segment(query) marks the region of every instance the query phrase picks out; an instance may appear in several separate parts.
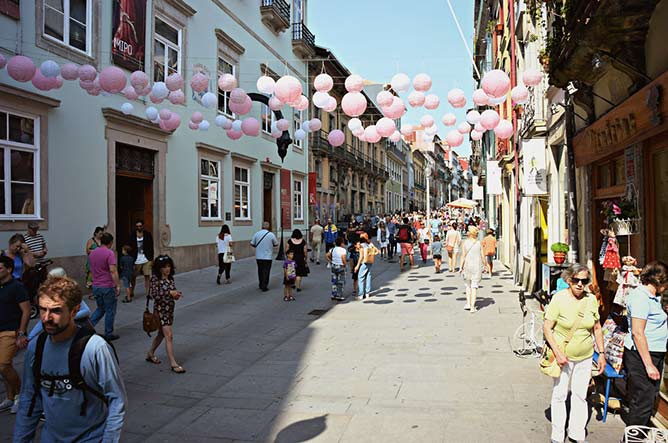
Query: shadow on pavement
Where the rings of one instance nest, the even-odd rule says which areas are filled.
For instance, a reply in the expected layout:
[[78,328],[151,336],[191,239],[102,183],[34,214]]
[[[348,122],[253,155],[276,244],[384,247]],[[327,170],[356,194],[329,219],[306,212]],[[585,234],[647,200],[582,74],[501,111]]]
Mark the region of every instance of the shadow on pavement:
[[327,428],[327,413],[325,415],[293,423],[283,429],[277,434],[275,442],[278,443],[295,443],[308,441],[323,433]]

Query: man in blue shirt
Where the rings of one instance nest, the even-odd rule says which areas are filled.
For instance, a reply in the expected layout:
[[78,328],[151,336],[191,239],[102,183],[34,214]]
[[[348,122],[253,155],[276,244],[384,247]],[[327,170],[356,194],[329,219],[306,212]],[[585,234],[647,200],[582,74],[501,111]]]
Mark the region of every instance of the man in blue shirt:
[[[40,336],[29,344],[25,357],[24,382],[21,392],[13,439],[15,443],[32,442],[42,413],[45,417],[45,424],[41,431],[41,441],[119,442],[123,425],[127,398],[119,367],[113,350],[102,337],[95,335],[90,336],[81,351],[78,372],[70,367],[70,348],[75,346],[83,335],[74,320],[82,300],[82,293],[76,281],[66,277],[55,277],[47,280],[40,288],[38,303],[45,336]],[[36,372],[40,376],[39,383],[35,378]],[[83,383],[75,382],[80,376]]]
[[325,242],[326,252],[327,253],[333,248],[337,237],[338,237],[338,230],[336,225],[332,223],[332,218],[327,218],[327,224],[324,229],[324,238]]
[[397,226],[393,217],[387,215],[386,220],[386,226],[388,230],[389,234],[389,241],[388,260],[392,260],[395,252],[397,243],[395,237]]
[[275,235],[269,231],[270,226],[269,222],[264,221],[262,225],[262,229],[254,234],[250,244],[255,250],[255,254],[258,270],[259,288],[264,292],[268,291],[268,287],[271,268],[272,263],[273,247],[278,246],[278,241]]

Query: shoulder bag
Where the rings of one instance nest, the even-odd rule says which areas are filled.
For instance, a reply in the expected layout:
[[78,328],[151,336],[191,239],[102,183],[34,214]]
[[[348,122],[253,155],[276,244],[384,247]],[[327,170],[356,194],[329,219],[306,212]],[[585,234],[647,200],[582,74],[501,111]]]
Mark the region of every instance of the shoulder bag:
[[[551,377],[556,378],[560,377],[561,369],[557,362],[553,351],[546,340],[543,346],[540,362],[540,369],[542,373]],[[565,339],[563,346],[564,351],[571,340],[576,330],[579,326],[584,316],[584,310],[586,306],[587,299],[586,296],[580,302],[580,309],[577,317],[574,323]]]
[[223,256],[223,262],[227,264],[232,263],[236,261],[232,247],[228,246]]

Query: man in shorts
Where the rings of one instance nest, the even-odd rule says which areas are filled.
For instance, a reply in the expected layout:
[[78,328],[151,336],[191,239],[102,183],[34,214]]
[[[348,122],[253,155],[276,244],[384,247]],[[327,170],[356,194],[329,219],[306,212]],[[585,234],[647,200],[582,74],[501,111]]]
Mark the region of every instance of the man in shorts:
[[413,246],[416,237],[413,228],[409,225],[409,221],[408,217],[404,217],[403,224],[398,227],[397,232],[397,240],[400,244],[401,248],[400,267],[400,271],[403,271],[405,259],[407,255],[411,267],[414,267]]
[[136,287],[136,280],[139,275],[144,275],[144,281],[145,293],[148,294],[150,278],[152,269],[152,261],[154,257],[154,246],[152,237],[150,232],[144,229],[144,221],[140,219],[136,221],[135,226],[136,230],[130,235],[129,243],[132,248],[133,256],[135,260],[135,266],[132,282],[132,291],[133,295],[129,297],[130,301],[133,298]]

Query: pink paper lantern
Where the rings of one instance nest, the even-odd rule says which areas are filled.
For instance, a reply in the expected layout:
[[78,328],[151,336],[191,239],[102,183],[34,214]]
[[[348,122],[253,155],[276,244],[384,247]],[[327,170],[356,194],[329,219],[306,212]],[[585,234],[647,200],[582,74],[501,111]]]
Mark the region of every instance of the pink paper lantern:
[[275,88],[275,92],[276,97],[284,103],[291,103],[298,99],[302,93],[302,86],[300,81],[296,78],[289,75],[281,77],[276,83]]
[[471,130],[471,126],[467,122],[463,122],[458,125],[457,130],[462,134],[466,134],[470,132]]
[[143,88],[140,89],[134,88],[138,95],[139,96],[143,96],[145,97],[149,95],[152,91],[152,89],[150,85],[148,85]]
[[419,107],[424,105],[425,101],[425,96],[423,92],[418,91],[414,91],[409,94],[408,98],[408,102],[411,107]]
[[379,134],[375,125],[371,125],[367,127],[366,127],[364,131],[364,137],[367,142],[373,143],[377,143],[381,139],[381,135]]
[[426,92],[431,88],[432,84],[432,80],[429,75],[422,73],[415,75],[413,82],[413,86],[416,91]]
[[272,138],[277,139],[281,137],[282,136],[282,132],[277,129],[273,130],[272,129],[271,136]]
[[398,93],[405,92],[409,89],[410,85],[410,78],[404,73],[397,73],[392,77],[391,82],[391,86],[394,91]]
[[96,78],[93,82],[91,87],[86,90],[89,95],[96,96],[100,94],[102,90],[99,84],[99,80]]
[[159,104],[163,102],[164,100],[164,98],[156,97],[158,96],[153,95],[153,93],[150,93],[149,96],[148,95],[150,101],[154,104]]
[[389,106],[392,104],[394,96],[391,92],[383,90],[378,93],[376,99],[377,102],[380,107]]
[[189,121],[188,125],[189,129],[193,130],[197,130],[199,128],[199,124],[192,121]]
[[234,88],[230,93],[230,97],[229,99],[231,103],[242,104],[246,101],[247,94],[246,93],[243,89],[239,88]]
[[450,147],[456,147],[460,146],[463,142],[463,135],[459,132],[456,130],[450,130],[446,136],[446,141]]
[[251,136],[258,136],[260,131],[260,124],[258,120],[252,117],[248,117],[242,121],[241,129],[244,135]]
[[440,104],[440,100],[438,96],[434,94],[428,94],[425,98],[424,107],[429,110],[434,110],[438,108]]
[[526,86],[522,85],[518,85],[513,87],[511,91],[511,98],[513,102],[519,104],[523,104],[527,102],[529,94],[529,91]]
[[495,135],[500,139],[507,139],[511,137],[513,133],[513,126],[511,122],[507,120],[503,119],[498,122],[498,123],[494,130]]
[[472,140],[477,141],[481,140],[484,133],[473,130],[470,132],[470,136]]
[[315,77],[314,82],[314,88],[319,92],[323,92],[327,93],[332,89],[333,85],[333,80],[331,76],[325,73],[321,73]]
[[117,93],[121,91],[125,88],[127,80],[123,71],[119,68],[115,66],[108,66],[103,69],[100,73],[99,77],[101,89],[105,91],[111,93]]
[[336,147],[343,145],[345,141],[345,134],[340,130],[336,129],[331,131],[328,135],[328,142],[329,142],[331,146]]
[[233,140],[237,140],[241,138],[243,136],[243,132],[241,130],[237,131],[233,129],[229,129],[231,130],[227,130],[226,133],[229,138]]
[[390,141],[395,142],[395,143],[400,141],[401,139],[401,134],[399,131],[395,130],[390,136],[389,139]]
[[135,100],[138,98],[138,94],[132,86],[127,86],[123,89],[122,94],[129,100]]
[[456,123],[456,116],[452,113],[447,113],[443,116],[442,121],[445,126],[454,126]]
[[481,115],[480,122],[481,126],[487,130],[491,130],[495,128],[498,124],[500,119],[499,114],[494,110],[489,109],[484,111]]
[[90,65],[83,65],[78,68],[78,76],[80,80],[89,81],[94,81],[97,76],[97,72],[96,68]]
[[453,108],[459,109],[465,107],[467,102],[465,98],[460,101],[452,103]]
[[404,103],[400,98],[395,96],[393,99],[393,103],[388,107],[382,109],[384,116],[394,120],[400,118],[405,114],[406,110]]
[[78,68],[76,64],[72,63],[65,63],[61,68],[61,75],[65,80],[69,80],[70,81],[78,79]]
[[460,89],[456,88],[449,91],[447,97],[449,103],[454,107],[456,103],[460,103],[463,100],[465,100],[465,95],[463,91]]
[[[130,76],[130,83],[135,90],[144,90],[149,84],[149,79],[146,73],[142,71],[134,71]],[[139,95],[145,95],[144,93]]]
[[175,91],[181,89],[183,89],[184,85],[184,81],[182,77],[179,73],[173,73],[166,78],[165,83],[167,87],[170,91]]
[[312,132],[320,130],[322,128],[322,124],[321,120],[317,118],[314,118],[310,120],[310,129]]
[[309,101],[307,97],[303,95],[301,95],[296,104],[294,108],[300,111],[303,111],[307,109],[309,105]]
[[522,76],[523,82],[526,86],[537,86],[542,81],[543,75],[539,70],[530,68],[525,71]]
[[169,109],[165,108],[164,108],[159,111],[159,116],[161,120],[168,120],[171,118],[172,114],[172,113]]
[[197,111],[196,111],[192,113],[190,120],[191,121],[198,124],[203,120],[203,115],[201,112]]
[[39,90],[44,91],[48,91],[56,87],[56,77],[45,77],[39,69],[37,69],[32,79],[33,86]]
[[281,109],[284,105],[279,99],[274,96],[273,96],[269,98],[268,104],[269,108],[273,111],[277,111]]
[[388,137],[392,135],[396,130],[396,125],[393,120],[386,117],[382,117],[376,124],[376,129],[378,133],[381,137]]
[[63,85],[63,80],[62,76],[58,76],[57,78],[56,76],[56,85],[54,89],[60,89]]
[[168,100],[173,104],[176,105],[180,105],[185,104],[185,95],[183,91],[181,90],[174,90],[176,91],[171,91],[168,96]]
[[79,82],[79,86],[83,89],[87,91],[93,88],[94,88],[95,84],[94,81],[90,80],[81,80],[80,78]]
[[180,126],[181,122],[180,116],[176,113],[172,113],[170,119],[165,121],[166,120],[161,120],[160,125],[163,129],[165,129],[169,131],[173,131],[175,130]]
[[198,72],[191,77],[190,84],[192,90],[197,93],[205,92],[208,88],[209,82],[209,78],[204,73]]
[[34,77],[36,70],[36,66],[30,58],[18,54],[17,56],[11,57],[7,63],[7,70],[10,77],[19,82],[28,82]]
[[0,69],[2,69],[6,66],[7,62],[6,58],[1,54],[0,55]]
[[352,132],[353,135],[359,138],[360,137],[364,134],[364,127],[360,126],[361,127],[356,127]]
[[247,95],[244,102],[240,104],[235,102],[230,101],[229,106],[230,111],[236,114],[243,115],[247,114],[251,111],[252,107],[252,100]]
[[221,91],[229,92],[237,88],[237,80],[235,76],[231,74],[227,73],[221,75],[218,79],[218,85]]
[[362,93],[358,92],[347,92],[344,96],[341,102],[341,108],[345,114],[351,117],[356,117],[364,113],[367,107],[367,101],[365,97]]
[[364,86],[364,81],[362,77],[356,74],[352,74],[346,78],[344,85],[348,92],[361,92]]
[[287,131],[290,125],[289,121],[286,119],[280,119],[276,122],[276,127],[281,131]]
[[489,102],[489,97],[485,92],[483,89],[478,89],[474,91],[472,98],[475,105],[480,106],[486,106]]
[[336,110],[336,109],[338,105],[337,101],[334,97],[330,96],[327,106],[326,106],[322,109],[326,112],[330,113]]
[[434,125],[434,118],[430,115],[426,114],[428,115],[423,115],[420,119],[420,123],[423,128],[426,128],[430,127]]
[[510,88],[510,79],[504,71],[497,69],[489,71],[485,74],[480,85],[486,94],[492,97],[498,97],[506,95]]

